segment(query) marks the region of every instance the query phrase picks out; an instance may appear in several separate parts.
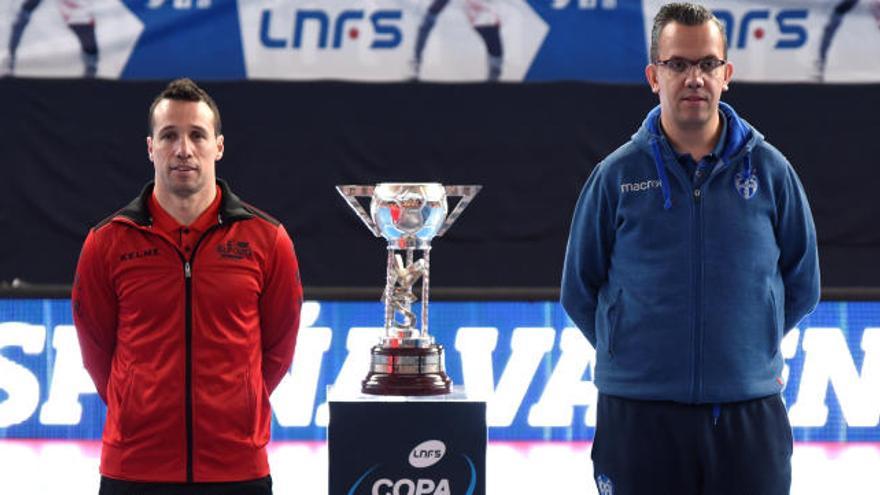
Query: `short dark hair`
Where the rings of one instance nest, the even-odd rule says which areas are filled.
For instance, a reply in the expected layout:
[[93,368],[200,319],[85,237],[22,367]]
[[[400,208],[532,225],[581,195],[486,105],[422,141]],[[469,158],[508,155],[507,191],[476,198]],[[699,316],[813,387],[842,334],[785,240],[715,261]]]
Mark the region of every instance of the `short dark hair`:
[[170,82],[164,90],[155,98],[150,107],[148,118],[148,131],[152,136],[153,128],[153,117],[156,106],[164,99],[179,101],[199,102],[200,101],[205,102],[211,110],[214,116],[214,130],[216,135],[221,135],[221,119],[219,109],[216,103],[208,93],[189,78],[180,78]]
[[727,58],[727,37],[725,27],[715,15],[708,9],[701,5],[686,3],[670,3],[662,6],[655,17],[651,34],[650,57],[652,63],[656,63],[659,58],[659,50],[658,41],[661,32],[666,25],[672,22],[676,22],[688,26],[698,26],[708,22],[714,22],[720,31],[724,45],[724,57]]

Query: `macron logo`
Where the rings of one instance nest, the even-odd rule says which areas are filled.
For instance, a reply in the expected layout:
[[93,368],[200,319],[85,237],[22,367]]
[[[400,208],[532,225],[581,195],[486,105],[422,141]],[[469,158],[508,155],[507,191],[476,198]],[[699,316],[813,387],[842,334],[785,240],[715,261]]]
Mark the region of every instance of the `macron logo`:
[[634,192],[645,191],[654,188],[658,188],[662,186],[660,180],[646,180],[646,181],[627,183],[620,184],[621,193]]

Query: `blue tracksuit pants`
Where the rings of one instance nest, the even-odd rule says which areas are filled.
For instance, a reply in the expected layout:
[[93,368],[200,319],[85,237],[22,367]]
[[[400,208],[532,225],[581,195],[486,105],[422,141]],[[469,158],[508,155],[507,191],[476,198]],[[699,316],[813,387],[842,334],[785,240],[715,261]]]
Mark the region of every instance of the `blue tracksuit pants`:
[[596,432],[592,449],[595,481],[600,495],[789,495],[791,481],[792,434],[785,407],[779,394],[741,402],[718,404],[686,404],[663,401],[632,400],[599,393]]

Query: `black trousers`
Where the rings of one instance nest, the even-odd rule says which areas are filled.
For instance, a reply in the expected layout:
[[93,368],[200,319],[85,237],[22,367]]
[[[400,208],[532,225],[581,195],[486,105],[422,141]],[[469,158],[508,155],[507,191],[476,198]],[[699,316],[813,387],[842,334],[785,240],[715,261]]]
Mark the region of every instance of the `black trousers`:
[[779,395],[734,403],[695,405],[661,401],[641,401],[599,394],[597,410],[597,425],[592,451],[594,478],[600,495],[788,495],[790,491],[792,442],[791,429],[785,408]]
[[193,483],[146,483],[118,480],[101,476],[99,495],[272,495],[272,481],[270,476],[258,479],[239,482]]

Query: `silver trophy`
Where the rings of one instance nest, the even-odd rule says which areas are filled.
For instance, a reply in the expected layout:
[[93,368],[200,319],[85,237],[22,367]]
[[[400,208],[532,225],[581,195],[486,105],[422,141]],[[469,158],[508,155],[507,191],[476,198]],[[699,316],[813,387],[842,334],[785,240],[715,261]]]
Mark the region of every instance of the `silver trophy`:
[[[443,349],[428,332],[429,275],[431,240],[444,234],[482,188],[478,185],[445,186],[438,183],[381,183],[374,186],[358,185],[337,186],[338,191],[376,237],[384,237],[387,241],[387,265],[386,282],[383,298],[385,305],[385,332],[379,343],[372,348],[370,370],[362,385],[363,393],[382,395],[434,395],[450,393],[451,382],[445,372]],[[412,289],[421,279],[421,301],[420,328],[416,325],[417,318],[412,306],[419,300]],[[447,197],[461,198],[448,216]],[[369,198],[369,215],[361,202],[361,198]]]

